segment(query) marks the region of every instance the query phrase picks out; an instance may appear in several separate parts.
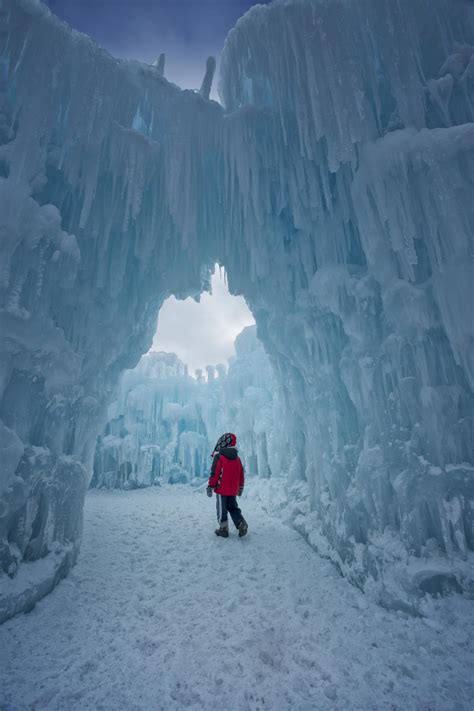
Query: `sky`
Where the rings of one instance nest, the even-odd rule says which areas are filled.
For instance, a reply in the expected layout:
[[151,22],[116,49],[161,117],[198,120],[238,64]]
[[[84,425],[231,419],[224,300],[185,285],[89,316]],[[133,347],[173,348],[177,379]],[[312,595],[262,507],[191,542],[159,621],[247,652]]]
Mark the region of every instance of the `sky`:
[[[166,55],[165,77],[183,88],[199,89],[204,75],[207,56],[214,55],[218,59],[227,34],[237,21],[255,2],[251,0],[46,0],[46,4],[59,17],[76,29],[90,36],[114,56],[126,59],[135,59],[151,64],[163,51]],[[217,99],[215,78],[212,98]],[[260,0],[265,5],[270,0]]]
[[217,268],[212,278],[212,296],[207,293],[202,294],[199,304],[190,298],[180,302],[172,297],[165,302],[159,313],[157,332],[151,349],[176,353],[181,360],[188,365],[192,374],[198,367],[203,369],[209,364],[226,363],[229,358],[235,354],[233,343],[236,337],[244,327],[254,324],[254,320],[243,298],[230,295],[223,274]]

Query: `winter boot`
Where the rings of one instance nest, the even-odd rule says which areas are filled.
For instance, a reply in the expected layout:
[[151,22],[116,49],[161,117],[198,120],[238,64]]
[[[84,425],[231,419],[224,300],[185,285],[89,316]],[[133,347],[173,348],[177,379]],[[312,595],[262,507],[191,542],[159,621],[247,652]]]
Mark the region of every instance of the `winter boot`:
[[238,527],[239,537],[243,537],[247,534],[248,528],[247,522],[243,519],[240,522]]
[[215,534],[218,536],[226,538],[229,537],[228,525],[227,521],[221,523],[219,528],[215,530]]

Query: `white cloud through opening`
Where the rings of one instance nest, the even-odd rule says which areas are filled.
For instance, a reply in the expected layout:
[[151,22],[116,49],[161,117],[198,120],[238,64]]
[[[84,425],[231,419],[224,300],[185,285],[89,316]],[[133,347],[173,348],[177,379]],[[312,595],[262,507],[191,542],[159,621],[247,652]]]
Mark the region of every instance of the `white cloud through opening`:
[[244,327],[256,323],[243,297],[230,295],[223,273],[217,268],[211,279],[212,294],[202,293],[199,303],[190,298],[181,301],[173,297],[168,298],[160,309],[156,333],[151,350],[173,352],[188,366],[191,374],[200,368],[204,369],[208,364],[226,363],[231,356],[235,355],[234,340]]

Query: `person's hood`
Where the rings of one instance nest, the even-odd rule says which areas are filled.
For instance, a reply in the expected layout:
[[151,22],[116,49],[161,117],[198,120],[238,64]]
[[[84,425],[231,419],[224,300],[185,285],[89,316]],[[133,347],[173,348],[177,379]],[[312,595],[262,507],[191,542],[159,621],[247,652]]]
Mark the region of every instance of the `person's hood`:
[[218,454],[225,456],[228,459],[233,460],[237,458],[238,456],[238,451],[236,447],[230,446],[232,447],[224,447],[219,450]]

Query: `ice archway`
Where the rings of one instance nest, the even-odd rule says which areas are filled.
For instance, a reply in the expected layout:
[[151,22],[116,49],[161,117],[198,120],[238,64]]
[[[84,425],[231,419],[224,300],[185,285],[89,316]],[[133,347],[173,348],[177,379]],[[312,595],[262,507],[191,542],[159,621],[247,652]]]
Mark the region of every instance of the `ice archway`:
[[309,483],[312,512],[320,534],[312,540],[361,586],[374,579],[381,588],[386,569],[436,549],[452,561],[465,559],[472,544],[472,421],[472,338],[468,297],[472,276],[473,186],[474,19],[468,3],[437,0],[278,1],[250,11],[229,35],[222,60],[221,91],[227,109],[167,83],[152,66],[116,61],[86,37],[71,31],[34,0],[3,0],[0,11],[0,231],[2,238],[1,292],[2,306],[0,553],[3,590],[0,618],[29,606],[67,572],[79,549],[82,506],[96,435],[120,371],[135,364],[150,345],[159,306],[169,294],[188,295],[204,290],[215,261],[225,265],[231,291],[246,297],[285,395],[288,440],[282,470]]

